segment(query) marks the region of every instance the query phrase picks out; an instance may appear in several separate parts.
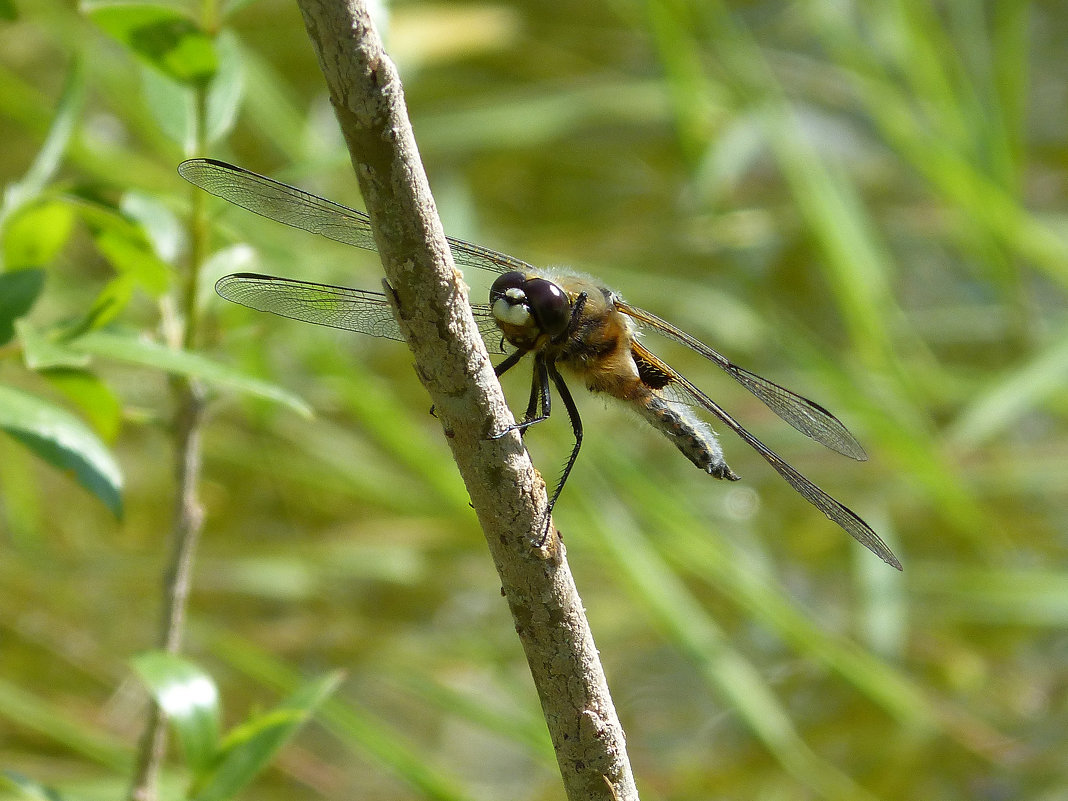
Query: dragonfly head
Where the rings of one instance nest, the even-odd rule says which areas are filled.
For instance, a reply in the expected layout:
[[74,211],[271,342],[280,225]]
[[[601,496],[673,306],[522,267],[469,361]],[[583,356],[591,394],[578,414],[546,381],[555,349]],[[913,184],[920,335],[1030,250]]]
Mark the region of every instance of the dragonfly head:
[[513,344],[530,347],[539,336],[547,334],[551,340],[565,333],[571,321],[571,303],[565,292],[553,282],[539,277],[529,278],[521,272],[513,271],[501,275],[494,282],[490,291],[490,303],[493,314],[506,336]]

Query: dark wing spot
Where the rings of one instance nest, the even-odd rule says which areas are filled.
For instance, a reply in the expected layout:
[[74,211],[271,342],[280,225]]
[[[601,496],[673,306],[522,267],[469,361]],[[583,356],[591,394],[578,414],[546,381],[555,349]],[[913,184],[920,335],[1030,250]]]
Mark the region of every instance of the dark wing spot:
[[657,365],[645,358],[640,351],[632,348],[632,355],[638,371],[639,377],[643,384],[655,390],[661,390],[673,381],[672,376],[663,370]]

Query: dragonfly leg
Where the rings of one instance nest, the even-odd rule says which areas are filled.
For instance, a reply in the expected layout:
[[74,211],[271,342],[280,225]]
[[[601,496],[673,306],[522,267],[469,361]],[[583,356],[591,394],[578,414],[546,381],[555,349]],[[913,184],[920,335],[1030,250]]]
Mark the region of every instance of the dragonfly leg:
[[531,389],[527,407],[525,411],[523,421],[514,427],[523,435],[532,424],[547,420],[551,413],[551,394],[549,384],[548,372],[544,359],[535,359],[534,369],[532,371]]
[[543,546],[548,536],[551,523],[551,513],[560,495],[568,477],[576,461],[581,447],[583,436],[582,422],[577,407],[564,379],[553,364],[547,364],[546,369],[554,384],[567,413],[572,426],[575,442],[556,486],[546,507],[544,529],[540,538],[537,543],[538,547]]
[[499,378],[517,364],[528,351],[518,350],[509,355],[499,364],[495,368],[495,375]]
[[[551,410],[551,394],[549,388],[549,381],[544,359],[536,356],[533,367],[531,388],[527,407],[522,421],[506,428],[501,432],[491,436],[490,439],[498,439],[513,431],[519,431],[522,436],[529,427],[548,418]],[[501,363],[498,375],[513,366],[518,360],[510,357]]]

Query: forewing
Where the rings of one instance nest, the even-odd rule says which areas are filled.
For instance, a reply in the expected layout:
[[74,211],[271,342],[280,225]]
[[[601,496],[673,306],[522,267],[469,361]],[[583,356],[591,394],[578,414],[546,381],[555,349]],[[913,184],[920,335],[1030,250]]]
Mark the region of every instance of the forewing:
[[182,162],[178,168],[179,174],[188,181],[214,195],[255,213],[281,223],[317,234],[342,243],[369,250],[377,250],[367,215],[361,212],[239,167],[211,159],[193,159]]
[[859,542],[878,556],[885,562],[899,570],[903,569],[900,562],[881,538],[856,514],[817,486],[785,461],[747,430],[722,408],[664,362],[641,346],[637,345],[644,359],[655,365],[663,374],[671,376],[672,380],[665,388],[677,394],[688,396],[689,400],[705,409],[733,431],[769,463],[798,493]]
[[621,312],[650,327],[659,333],[688,347],[714,363],[760,400],[781,418],[802,433],[836,452],[857,460],[866,460],[867,456],[861,445],[842,423],[830,412],[820,405],[756,374],[738,366],[716,351],[685,332],[651,313],[615,298],[615,306]]
[[[179,174],[188,181],[214,195],[255,213],[281,223],[317,234],[342,243],[364,249],[377,251],[368,216],[364,213],[231,164],[211,159],[193,159],[182,162],[178,168]],[[536,269],[525,262],[481,246],[446,236],[456,265],[498,273],[513,271],[533,273]]]
[[[386,296],[380,293],[251,273],[227,275],[217,282],[216,290],[221,297],[259,311],[269,312],[284,317],[373,336],[404,341]],[[487,306],[473,306],[472,311],[489,352],[503,353],[500,332]]]

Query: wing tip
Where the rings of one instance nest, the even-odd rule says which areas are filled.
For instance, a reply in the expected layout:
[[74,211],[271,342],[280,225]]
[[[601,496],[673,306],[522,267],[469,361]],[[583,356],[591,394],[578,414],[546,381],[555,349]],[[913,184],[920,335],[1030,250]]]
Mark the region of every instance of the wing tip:
[[886,564],[894,568],[900,572],[903,572],[903,566],[899,559],[887,548],[885,552],[881,553],[875,550],[876,555],[880,557]]
[[903,572],[903,565],[886,543],[872,530],[865,524],[866,536],[860,537],[855,531],[849,531],[858,541],[874,554],[880,558],[883,562],[901,572]]
[[854,437],[850,434],[849,447],[838,451],[841,454],[860,462],[868,461],[869,457],[866,451]]

